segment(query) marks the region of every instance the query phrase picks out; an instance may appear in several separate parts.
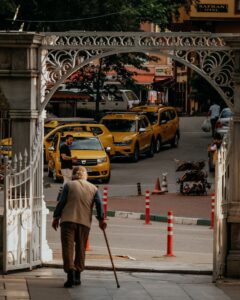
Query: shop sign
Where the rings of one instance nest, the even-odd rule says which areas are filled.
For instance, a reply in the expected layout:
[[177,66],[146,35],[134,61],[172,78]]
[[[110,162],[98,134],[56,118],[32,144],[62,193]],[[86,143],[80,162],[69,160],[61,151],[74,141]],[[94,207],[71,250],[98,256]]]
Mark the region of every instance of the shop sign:
[[219,13],[223,13],[228,12],[228,5],[226,4],[198,4],[197,7],[197,12],[208,12]]

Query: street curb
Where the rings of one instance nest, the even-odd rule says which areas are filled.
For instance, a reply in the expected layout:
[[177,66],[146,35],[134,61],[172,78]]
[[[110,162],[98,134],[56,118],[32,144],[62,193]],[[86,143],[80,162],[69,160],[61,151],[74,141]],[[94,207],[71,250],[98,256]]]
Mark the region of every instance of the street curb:
[[[173,224],[191,225],[210,226],[212,222],[208,219],[197,218],[183,217],[173,217]],[[107,216],[110,217],[116,217],[134,219],[141,220],[145,220],[145,214],[133,212],[121,211],[107,211]],[[168,222],[167,216],[161,215],[150,215],[150,220],[153,221],[159,222],[163,222],[167,223],[167,220]],[[54,211],[55,207],[51,206],[47,206],[47,207],[50,211]],[[96,210],[93,210],[93,215],[96,215]]]
[[[187,269],[189,270],[168,269],[164,269],[160,270],[161,269],[143,268],[137,268],[131,267],[133,268],[123,267],[115,267],[116,271],[125,272],[145,273],[161,273],[178,274],[182,274],[201,275],[211,275],[213,274],[211,270],[193,270]],[[112,267],[100,266],[85,266],[85,270],[107,271],[113,271]],[[62,269],[63,265],[62,264],[52,263],[43,263],[42,267],[49,268]]]
[[[209,226],[211,225],[211,221],[207,219],[198,218],[180,217],[173,217],[173,223],[177,224],[190,225],[194,225]],[[112,217],[116,217],[127,218],[132,219],[145,220],[145,214],[132,212],[120,211],[108,211],[106,216]],[[167,223],[169,221],[168,220],[167,216],[159,215],[150,215],[150,220],[152,221],[163,222]],[[96,215],[96,211],[94,209],[93,214]]]

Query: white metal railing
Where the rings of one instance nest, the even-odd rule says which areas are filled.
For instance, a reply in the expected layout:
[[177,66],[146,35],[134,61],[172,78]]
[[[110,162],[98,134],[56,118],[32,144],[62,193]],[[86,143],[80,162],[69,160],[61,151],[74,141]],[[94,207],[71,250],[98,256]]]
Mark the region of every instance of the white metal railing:
[[227,214],[227,206],[229,194],[230,193],[229,186],[229,175],[231,150],[232,150],[231,144],[230,135],[227,135],[223,140],[222,146],[218,152],[218,159],[215,170],[215,208],[214,231],[213,258],[213,280],[215,281],[220,278],[225,274],[226,263],[227,239],[227,220],[226,222]]
[[41,121],[36,131],[30,161],[28,164],[28,158],[29,154],[25,151],[24,155],[15,155],[12,162],[5,158],[5,165],[4,190],[4,235],[3,268],[4,273],[10,270],[28,268],[32,269],[32,266],[41,264],[42,226],[42,205],[43,201],[42,174],[42,136]]

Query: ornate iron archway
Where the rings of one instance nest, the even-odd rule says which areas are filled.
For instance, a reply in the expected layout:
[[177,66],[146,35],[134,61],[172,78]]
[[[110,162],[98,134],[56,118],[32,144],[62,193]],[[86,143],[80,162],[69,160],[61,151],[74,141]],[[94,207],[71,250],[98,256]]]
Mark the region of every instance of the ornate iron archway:
[[131,32],[127,33],[111,32],[67,32],[63,33],[46,33],[42,46],[42,58],[41,63],[42,67],[41,106],[42,110],[46,105],[59,85],[74,72],[92,61],[103,57],[119,53],[140,52],[158,52],[180,62],[185,65],[194,70],[209,82],[219,93],[229,107],[233,108],[234,102],[234,84],[232,76],[234,69],[234,58],[232,50],[225,42],[224,38],[229,36],[229,34],[193,33],[141,33]]
[[[61,83],[77,70],[99,58],[119,53],[140,52],[157,52],[169,56],[196,71],[216,89],[235,114],[233,122],[231,145],[231,153],[229,153],[229,165],[225,173],[226,180],[222,177],[222,182],[228,182],[228,189],[223,196],[224,220],[227,229],[224,240],[231,238],[231,244],[226,246],[226,254],[217,253],[226,262],[226,266],[217,268],[216,276],[224,274],[226,269],[228,275],[240,276],[240,194],[239,190],[240,180],[239,172],[240,168],[240,154],[239,150],[240,126],[240,34],[216,34],[196,32],[188,33],[138,33],[94,32],[74,32],[37,34],[33,33],[0,32],[0,86],[10,105],[9,113],[12,123],[13,154],[24,153],[27,148],[28,158],[24,160],[24,171],[22,157],[18,156],[20,168],[9,168],[10,173],[6,175],[5,196],[5,203],[8,207],[5,211],[5,245],[4,254],[6,266],[5,271],[26,267],[30,267],[43,261],[51,256],[45,237],[46,216],[42,182],[43,169],[42,152],[42,140],[44,109],[48,101]],[[17,226],[19,222],[23,223],[20,236],[19,231],[15,230],[18,242],[18,248],[9,243],[8,226]],[[41,228],[29,236],[27,231],[37,227]],[[26,217],[29,210],[32,219],[26,222]],[[11,259],[13,252],[16,259]],[[223,231],[218,234],[223,236]],[[24,201],[22,195],[26,197]],[[39,217],[35,218],[38,213]]]

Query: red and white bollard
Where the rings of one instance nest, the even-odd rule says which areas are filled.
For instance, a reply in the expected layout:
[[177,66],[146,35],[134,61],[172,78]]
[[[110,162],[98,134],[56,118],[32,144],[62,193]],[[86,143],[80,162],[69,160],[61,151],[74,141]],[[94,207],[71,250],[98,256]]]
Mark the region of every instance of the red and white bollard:
[[213,229],[214,227],[214,222],[215,206],[215,193],[212,193],[211,196],[211,224],[210,229]]
[[146,190],[145,195],[145,224],[151,224],[150,221],[150,191],[148,190]]
[[105,221],[107,217],[107,208],[108,192],[108,187],[104,187],[103,190],[103,200],[104,216]]
[[167,244],[167,252],[165,256],[171,257],[176,256],[173,253],[173,213],[174,212],[170,211],[168,213],[168,224],[167,231],[168,229]]

